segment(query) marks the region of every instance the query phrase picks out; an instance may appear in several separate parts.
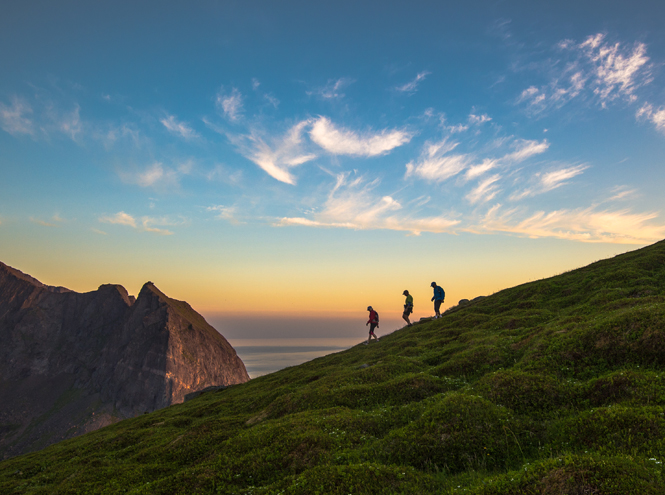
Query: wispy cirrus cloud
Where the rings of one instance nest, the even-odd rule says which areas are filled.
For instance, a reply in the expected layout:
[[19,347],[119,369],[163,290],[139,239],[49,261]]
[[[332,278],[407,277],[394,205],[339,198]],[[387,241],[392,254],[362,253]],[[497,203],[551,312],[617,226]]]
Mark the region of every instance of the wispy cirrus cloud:
[[239,211],[238,207],[234,205],[234,206],[215,205],[206,208],[206,211],[215,212],[218,219],[226,220],[233,225],[238,225],[244,223],[238,219]]
[[120,225],[124,225],[136,228],[137,225],[136,220],[134,217],[128,214],[123,211],[120,211],[114,215],[108,216],[104,216],[99,218],[100,222]]
[[331,100],[344,98],[345,94],[341,91],[355,82],[355,79],[343,77],[336,80],[329,80],[326,85],[311,91],[307,91],[306,94],[319,96],[325,100]]
[[469,166],[464,176],[464,180],[467,181],[472,180],[479,177],[489,171],[497,167],[499,163],[497,159],[485,159],[479,164]]
[[[181,225],[186,222],[182,221],[175,222],[165,217],[159,218],[144,216],[138,219],[133,216],[122,211],[121,211],[113,215],[99,217],[98,222],[127,226],[140,231],[149,232],[161,235],[173,235],[173,232],[169,230],[156,227],[154,225],[164,226],[167,225]],[[106,235],[105,231],[100,233]]]
[[516,139],[512,145],[515,151],[514,151],[505,155],[501,158],[501,161],[506,162],[513,162],[518,163],[524,161],[533,156],[544,153],[548,149],[550,145],[547,140],[539,141],[534,140]]
[[534,175],[534,184],[519,192],[515,193],[509,198],[514,201],[548,192],[567,184],[569,180],[581,174],[590,167],[586,165],[578,165],[562,168],[560,168],[546,172],[540,172]]
[[130,172],[128,171],[118,171],[120,177],[125,183],[138,185],[142,187],[151,188],[162,190],[177,189],[179,188],[181,178],[191,173],[194,163],[190,160],[182,163],[173,168],[164,166],[161,162],[155,162],[142,170]]
[[498,204],[491,208],[478,225],[467,229],[478,233],[487,232],[505,232],[534,238],[549,237],[586,242],[601,242],[627,244],[648,244],[662,239],[665,235],[665,225],[652,222],[658,217],[658,213],[633,213],[629,210],[598,210],[594,207],[573,210],[563,209],[549,212],[539,211],[524,218],[524,211],[516,208],[505,210]]
[[404,207],[399,201],[388,195],[378,195],[373,191],[379,184],[378,179],[367,183],[361,176],[350,180],[351,174],[347,172],[336,175],[336,182],[325,203],[323,210],[312,218],[298,217],[285,217],[278,220],[274,226],[301,226],[312,227],[345,228],[360,230],[377,229],[384,229],[408,232],[414,235],[418,235],[422,232],[451,232],[460,221],[443,216],[418,218],[402,213]]
[[292,126],[285,135],[278,138],[267,138],[254,128],[249,135],[229,136],[230,140],[237,146],[242,154],[257,165],[276,180],[292,185],[296,185],[296,179],[289,170],[314,159],[318,156],[304,150],[303,134],[305,129],[311,122],[308,118]]
[[588,37],[580,44],[570,40],[563,40],[557,45],[561,58],[552,62],[555,67],[564,67],[553,75],[549,83],[539,87],[531,86],[524,90],[517,99],[517,103],[525,103],[530,113],[536,114],[561,107],[577,97],[596,100],[603,108],[617,99],[623,99],[630,102],[637,101],[636,89],[652,82],[652,66],[646,53],[647,49],[645,43],[636,43],[631,47],[619,42],[609,43],[605,34],[599,33]]
[[631,50],[622,49],[620,43],[609,44],[605,40],[605,35],[600,33],[589,37],[579,47],[592,63],[594,67],[593,74],[595,79],[593,91],[599,98],[603,107],[607,103],[620,97],[625,97],[631,101],[635,101],[634,89],[651,82],[651,67],[648,63],[650,58],[646,56],[646,45],[642,43],[636,43]]
[[215,100],[216,105],[223,115],[231,121],[235,122],[241,119],[244,110],[243,97],[239,90],[236,88],[232,88],[230,92],[225,91],[223,86],[218,93]]
[[183,122],[179,122],[174,115],[169,115],[169,116],[160,120],[164,127],[172,133],[181,137],[187,140],[198,138],[199,136],[189,125]]
[[620,201],[634,198],[638,196],[638,190],[627,186],[617,186],[612,189],[613,195],[607,199],[607,202]]
[[498,173],[493,175],[479,182],[479,184],[471,191],[466,195],[466,199],[472,204],[483,203],[490,201],[499,193],[499,187],[497,183],[501,177]]
[[[440,125],[442,130],[450,134],[455,134],[464,132],[475,126],[477,127],[493,119],[486,114],[477,115],[471,112],[468,117],[466,123],[450,124],[446,124],[446,120],[443,114],[439,115]],[[429,117],[433,116],[431,112],[425,114]]]
[[10,107],[0,101],[0,125],[7,133],[14,135],[26,134],[30,135],[34,135],[34,125],[31,116],[33,113],[32,107],[26,102],[18,97],[14,97]]
[[30,221],[36,224],[47,227],[59,227],[65,221],[59,214],[55,214],[47,221],[34,217],[30,217]]
[[468,166],[471,161],[471,157],[466,154],[450,154],[460,143],[445,138],[441,141],[437,142],[426,142],[424,147],[418,160],[409,162],[406,166],[405,178],[412,176],[416,176],[429,181],[442,182],[456,175],[461,172]]
[[413,134],[405,130],[396,129],[361,133],[336,126],[327,117],[319,116],[313,123],[309,134],[312,141],[330,153],[344,155],[369,157],[383,155],[389,152],[393,149],[409,142]]
[[424,71],[417,74],[415,78],[411,81],[395,88],[396,90],[400,92],[412,94],[416,92],[419,84],[429,75],[432,73],[428,71]]
[[80,117],[80,106],[77,104],[73,110],[69,112],[60,113],[59,115],[54,115],[54,120],[58,128],[58,130],[66,135],[76,142],[78,137],[83,131],[83,124]]
[[647,120],[651,122],[659,131],[665,133],[665,107],[661,107],[656,109],[650,104],[646,102],[636,113],[636,118],[639,120]]
[[469,123],[472,125],[480,125],[484,123],[489,122],[493,119],[486,114],[476,115],[472,113],[471,113],[468,118]]

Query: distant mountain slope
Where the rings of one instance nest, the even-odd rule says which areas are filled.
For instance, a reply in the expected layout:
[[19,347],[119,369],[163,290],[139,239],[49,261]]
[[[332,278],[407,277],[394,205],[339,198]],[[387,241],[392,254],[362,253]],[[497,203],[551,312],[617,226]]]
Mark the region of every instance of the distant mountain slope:
[[514,287],[449,312],[443,318],[394,332],[369,346],[362,345],[297,366],[137,418],[127,420],[33,454],[0,462],[0,492],[10,494],[64,493],[221,494],[401,494],[554,495],[636,495],[665,494],[665,243],[661,243],[551,278]]
[[0,458],[31,451],[120,420],[156,410],[182,401],[185,394],[212,385],[241,384],[249,379],[243,363],[226,340],[186,303],[168,298],[151,283],[145,284],[136,300],[120,285],[103,285],[97,291],[81,294],[59,287],[46,286],[25,274],[0,262]]

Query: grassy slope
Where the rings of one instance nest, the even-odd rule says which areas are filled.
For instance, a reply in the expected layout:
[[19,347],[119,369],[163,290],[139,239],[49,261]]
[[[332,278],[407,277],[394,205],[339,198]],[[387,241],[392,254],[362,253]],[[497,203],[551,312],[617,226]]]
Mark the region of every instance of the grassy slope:
[[132,419],[0,464],[0,493],[193,493],[284,494],[438,493],[513,494],[665,494],[661,463],[665,456],[665,242],[552,278],[512,288],[447,314],[444,318],[393,333],[374,345],[360,346],[272,374],[147,415]]

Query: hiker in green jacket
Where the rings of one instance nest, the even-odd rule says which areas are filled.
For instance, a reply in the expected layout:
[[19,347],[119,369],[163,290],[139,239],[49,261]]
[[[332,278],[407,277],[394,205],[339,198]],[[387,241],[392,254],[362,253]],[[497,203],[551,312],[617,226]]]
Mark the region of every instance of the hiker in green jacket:
[[410,295],[408,290],[404,290],[402,294],[406,296],[402,318],[407,322],[408,326],[413,326],[409,319],[409,315],[413,312],[413,297]]

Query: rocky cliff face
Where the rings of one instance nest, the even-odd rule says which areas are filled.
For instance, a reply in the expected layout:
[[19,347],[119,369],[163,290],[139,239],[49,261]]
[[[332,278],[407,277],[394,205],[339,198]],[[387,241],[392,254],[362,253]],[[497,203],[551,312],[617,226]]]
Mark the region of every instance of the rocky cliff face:
[[51,444],[123,419],[181,402],[185,394],[213,385],[228,385],[245,382],[249,377],[241,360],[228,342],[185,302],[170,299],[149,282],[145,284],[135,301],[120,285],[103,285],[96,292],[78,293],[59,287],[48,286],[0,262],[0,459],[39,449]]

